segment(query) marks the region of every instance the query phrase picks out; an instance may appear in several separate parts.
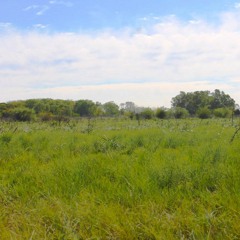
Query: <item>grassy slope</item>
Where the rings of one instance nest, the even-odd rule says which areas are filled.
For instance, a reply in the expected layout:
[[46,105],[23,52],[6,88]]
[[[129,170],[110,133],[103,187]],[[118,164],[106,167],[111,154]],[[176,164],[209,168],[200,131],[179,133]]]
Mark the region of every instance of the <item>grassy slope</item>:
[[232,144],[228,143],[235,129],[226,121],[208,120],[204,121],[194,120],[144,122],[139,126],[133,121],[99,120],[93,123],[93,130],[92,134],[86,134],[87,122],[74,123],[69,126],[55,127],[43,124],[18,124],[18,128],[13,124],[2,124],[0,138],[0,239],[240,239],[240,176],[239,172],[240,156],[240,136],[236,137]]

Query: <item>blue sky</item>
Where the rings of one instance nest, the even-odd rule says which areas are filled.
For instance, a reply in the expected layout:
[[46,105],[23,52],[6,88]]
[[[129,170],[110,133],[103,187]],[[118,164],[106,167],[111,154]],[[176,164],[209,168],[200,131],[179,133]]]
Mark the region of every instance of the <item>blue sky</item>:
[[8,22],[21,29],[28,29],[39,24],[47,26],[53,31],[63,31],[98,30],[104,28],[120,28],[132,26],[135,27],[140,27],[146,17],[159,18],[157,17],[163,18],[170,15],[175,15],[181,19],[185,20],[189,20],[200,17],[214,21],[217,20],[218,13],[227,9],[232,10],[235,5],[235,1],[223,0],[216,0],[212,1],[206,0],[195,0],[191,1],[187,0],[170,0],[166,1],[160,0],[153,0],[149,1],[141,0],[90,0],[86,1],[80,0],[43,0],[39,1],[25,0],[11,0],[1,3],[0,16],[0,22]]
[[113,100],[117,103],[132,101],[141,106],[170,106],[171,98],[181,91],[211,90],[218,88],[228,93],[239,103],[240,77],[240,2],[228,0],[191,0],[154,0],[148,1],[138,0],[97,0],[82,1],[78,0],[10,0],[1,2],[0,18],[0,101],[8,101],[17,99],[40,98],[44,97],[70,99],[91,99],[95,101],[105,102]]

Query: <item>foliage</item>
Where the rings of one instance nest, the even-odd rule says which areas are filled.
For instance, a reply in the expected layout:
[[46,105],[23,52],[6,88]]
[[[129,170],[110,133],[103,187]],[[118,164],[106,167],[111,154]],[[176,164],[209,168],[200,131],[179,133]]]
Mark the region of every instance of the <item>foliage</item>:
[[102,107],[103,107],[104,114],[107,116],[115,116],[119,114],[119,106],[115,103],[112,101],[104,103]]
[[155,115],[157,118],[162,119],[166,119],[168,117],[168,113],[167,108],[166,110],[163,106],[162,108],[157,108]]
[[0,103],[0,119],[19,121],[28,121],[36,118],[38,120],[45,121],[49,121],[54,119],[58,121],[64,121],[76,117],[103,117],[101,116],[109,117],[124,116],[132,119],[136,118],[136,113],[139,122],[142,119],[152,119],[154,116],[160,119],[171,118],[184,118],[190,116],[192,117],[197,116],[199,111],[204,108],[208,108],[218,117],[228,116],[229,112],[228,110],[224,111],[219,109],[231,109],[236,116],[239,111],[238,107],[230,96],[217,89],[213,92],[207,91],[198,91],[185,93],[183,91],[172,99],[172,109],[167,110],[166,108],[162,107],[155,110],[148,108],[138,106],[133,102],[129,101],[120,104],[120,107],[112,101],[107,102],[103,104],[89,100],[76,100],[78,101],[55,99],[32,99],[8,102],[6,103]]
[[199,108],[197,112],[197,116],[202,119],[206,119],[211,117],[211,111],[206,107],[201,107],[203,108]]
[[141,118],[146,119],[152,119],[154,115],[154,111],[150,108],[146,108],[142,110],[139,115],[140,115]]
[[215,110],[214,108],[213,114],[215,117],[222,118],[230,117],[232,114],[232,110],[231,110],[227,108],[216,108]]
[[120,109],[124,112],[131,112],[135,113],[137,108],[137,105],[136,107],[135,103],[129,101],[125,103],[121,103],[120,105]]
[[74,108],[74,112],[79,114],[82,117],[87,117],[94,116],[96,108],[96,106],[94,102],[90,100],[80,100],[76,102]]
[[187,109],[190,114],[192,115],[196,114],[197,110],[202,107],[208,106],[210,103],[210,96],[209,98],[210,92],[208,91],[196,91],[192,93],[179,92],[181,93],[172,99],[172,107],[179,107]]
[[234,111],[234,115],[236,116],[240,116],[240,109],[239,105],[237,105]]
[[1,113],[6,110],[7,110],[8,107],[6,103],[0,103],[0,113]]
[[[134,119],[135,116],[136,118],[136,114],[134,112],[124,111],[123,112],[123,116],[132,120]],[[139,120],[140,117],[139,113],[137,113],[137,117]]]
[[34,120],[35,116],[34,112],[30,109],[25,107],[17,107],[3,112],[3,117],[10,118],[14,120],[15,121],[29,121]]
[[179,107],[187,109],[191,115],[195,115],[199,109],[204,108],[216,109],[219,108],[234,108],[235,106],[235,102],[229,95],[224,93],[224,92],[217,89],[212,93],[209,91],[199,91],[184,93],[186,92],[181,91],[180,94],[172,98],[172,106],[175,107]]
[[27,101],[26,99],[25,106],[27,107],[34,110],[36,114],[37,113],[38,114],[42,112],[49,112],[50,110],[50,102],[53,102],[49,99],[28,99]]
[[212,93],[211,92],[212,99],[210,105],[210,109],[227,108],[232,108],[232,110],[235,106],[235,102],[234,99],[231,98],[230,95],[224,93],[224,92],[217,89]]
[[179,107],[174,107],[176,108],[172,108],[170,112],[171,116],[172,114],[174,118],[178,119],[187,118],[189,115],[189,111],[188,113],[187,109]]
[[46,121],[50,121],[54,119],[54,115],[50,112],[40,112],[42,113],[38,113],[40,114],[38,115],[40,120],[45,122]]

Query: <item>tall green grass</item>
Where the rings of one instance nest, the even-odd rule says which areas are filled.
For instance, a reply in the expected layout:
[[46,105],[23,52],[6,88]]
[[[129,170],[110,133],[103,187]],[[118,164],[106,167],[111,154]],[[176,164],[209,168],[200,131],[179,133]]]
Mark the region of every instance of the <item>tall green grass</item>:
[[196,119],[190,120],[142,121],[140,126],[134,121],[115,119],[92,120],[92,132],[86,131],[88,124],[87,120],[59,126],[38,123],[26,124],[2,123],[0,138],[0,239],[240,239],[240,176],[239,172],[240,160],[240,137],[236,136],[231,144],[230,139],[235,130],[230,121],[208,120],[201,121]]

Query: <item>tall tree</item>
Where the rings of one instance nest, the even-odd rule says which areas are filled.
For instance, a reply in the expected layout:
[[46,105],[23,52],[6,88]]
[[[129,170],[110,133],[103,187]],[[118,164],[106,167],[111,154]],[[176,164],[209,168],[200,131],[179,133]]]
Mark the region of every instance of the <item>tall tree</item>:
[[78,100],[75,104],[74,108],[74,112],[78,114],[82,117],[89,117],[94,116],[96,108],[97,108],[95,103],[93,101],[89,100]]
[[187,109],[191,115],[195,115],[199,109],[206,108],[214,109],[218,108],[229,107],[233,108],[235,106],[235,102],[230,96],[221,91],[217,89],[212,93],[209,91],[199,91],[184,93],[186,92],[179,92],[181,93],[173,98],[172,99],[172,107],[179,107]]
[[134,102],[128,101],[129,102],[121,103],[120,106],[121,110],[125,111],[126,112],[134,112],[132,113],[136,112],[137,107]]
[[222,91],[218,90],[220,89],[215,89],[215,90],[212,94],[211,93],[212,99],[210,107],[211,109],[224,108],[234,108],[235,106],[235,100],[230,97],[230,95],[226,94]]
[[106,116],[115,116],[119,114],[119,106],[115,103],[112,101],[108,102],[107,102],[102,105],[104,112]]

